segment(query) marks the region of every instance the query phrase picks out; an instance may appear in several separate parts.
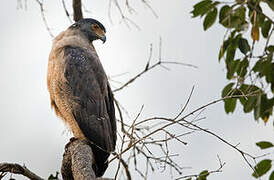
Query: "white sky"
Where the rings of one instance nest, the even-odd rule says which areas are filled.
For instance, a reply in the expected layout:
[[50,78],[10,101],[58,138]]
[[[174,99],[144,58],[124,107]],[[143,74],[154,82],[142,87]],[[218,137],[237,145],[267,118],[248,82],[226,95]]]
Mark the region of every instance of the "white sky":
[[[141,32],[133,27],[127,28],[123,23],[119,23],[118,11],[114,8],[112,9],[113,25],[108,18],[108,1],[93,0],[85,3],[91,13],[84,16],[97,19],[104,24],[107,30],[107,41],[103,46],[101,42],[96,42],[95,45],[101,60],[108,75],[112,75],[129,72],[116,80],[125,81],[143,69],[149,56],[149,46],[152,42],[154,48],[152,62],[157,61],[159,37],[162,37],[162,58],[197,65],[199,69],[172,65],[168,66],[171,70],[170,72],[162,68],[157,68],[141,77],[133,84],[115,95],[127,109],[133,119],[143,104],[145,105],[142,117],[159,116],[174,116],[183,105],[193,85],[195,85],[194,94],[186,113],[219,97],[222,89],[226,84],[224,64],[217,61],[218,50],[225,30],[220,27],[213,27],[205,33],[202,29],[202,22],[198,19],[191,19],[190,12],[196,1],[183,1],[179,0],[167,1],[160,1],[152,0],[152,6],[160,17],[156,19],[149,10],[141,3],[132,3],[138,14],[129,16],[141,27]],[[65,127],[50,108],[49,103],[49,96],[46,86],[47,59],[51,48],[51,39],[44,25],[40,15],[39,7],[35,1],[27,1],[27,9],[17,9],[17,0],[2,2],[0,8],[1,25],[0,32],[0,80],[1,84],[0,103],[1,118],[0,123],[0,136],[2,140],[0,146],[0,162],[15,162],[24,164],[36,173],[44,177],[60,169],[64,147],[70,137],[65,131]],[[198,173],[204,169],[218,169],[217,153],[226,164],[222,173],[210,175],[209,179],[215,180],[220,179],[251,179],[252,171],[237,152],[215,138],[204,133],[196,133],[183,139],[188,145],[171,144],[174,153],[181,153],[177,160],[185,167],[193,167],[182,171],[186,174]],[[201,114],[207,118],[200,125],[209,129],[234,144],[240,143],[239,147],[258,156],[261,152],[254,143],[263,140],[274,141],[273,128],[271,123],[266,124],[254,122],[252,114],[244,114],[238,104],[235,114],[225,115],[222,102],[208,108]],[[70,23],[65,16],[62,6],[61,1],[46,1],[45,10],[49,25],[55,35],[68,27]],[[152,174],[148,179],[170,179],[169,171],[163,172],[159,170]],[[112,177],[116,167],[109,169],[105,176]],[[187,131],[179,128],[173,128],[173,132],[178,134]],[[137,174],[133,173],[133,179],[141,179]],[[112,83],[113,89],[120,85]],[[25,179],[20,176],[16,179]],[[174,172],[174,178],[178,176]]]

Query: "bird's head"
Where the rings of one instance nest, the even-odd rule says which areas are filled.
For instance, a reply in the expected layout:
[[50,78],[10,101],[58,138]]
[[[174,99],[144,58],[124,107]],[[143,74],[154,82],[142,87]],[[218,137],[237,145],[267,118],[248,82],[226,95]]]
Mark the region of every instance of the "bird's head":
[[72,25],[70,28],[74,28],[78,29],[91,41],[99,39],[103,41],[103,44],[106,40],[106,36],[105,35],[106,31],[104,26],[98,21],[94,19],[88,18],[84,18],[86,19],[82,19]]

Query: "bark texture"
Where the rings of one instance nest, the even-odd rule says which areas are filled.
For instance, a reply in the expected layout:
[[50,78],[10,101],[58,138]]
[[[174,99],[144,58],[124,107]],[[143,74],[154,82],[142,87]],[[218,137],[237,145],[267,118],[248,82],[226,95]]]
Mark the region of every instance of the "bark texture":
[[94,180],[112,180],[108,178],[96,178],[93,168],[92,168],[95,163],[92,150],[87,141],[73,138],[71,138],[70,142],[66,145],[65,150],[63,157],[61,172],[62,174],[63,180],[87,180],[85,179]]

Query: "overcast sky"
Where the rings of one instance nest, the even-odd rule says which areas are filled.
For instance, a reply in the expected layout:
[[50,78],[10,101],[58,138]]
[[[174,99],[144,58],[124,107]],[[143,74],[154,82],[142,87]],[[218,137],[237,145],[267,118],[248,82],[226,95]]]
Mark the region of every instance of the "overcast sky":
[[[218,63],[217,57],[219,47],[222,41],[224,30],[220,27],[214,27],[205,33],[202,29],[202,22],[198,19],[191,19],[190,11],[196,1],[177,0],[169,1],[152,0],[151,5],[157,13],[160,18],[155,18],[149,9],[139,2],[131,2],[137,13],[128,16],[140,26],[141,30],[120,23],[118,11],[113,7],[111,12],[112,24],[108,17],[108,1],[92,0],[84,3],[91,13],[84,13],[85,17],[92,17],[103,23],[107,30],[107,41],[104,45],[100,42],[94,43],[106,72],[110,76],[122,73],[127,73],[115,80],[124,82],[144,68],[149,56],[149,49],[151,42],[153,46],[152,62],[157,61],[158,55],[159,37],[162,37],[162,58],[197,65],[199,69],[173,65],[168,65],[169,71],[162,68],[157,68],[146,74],[129,86],[115,95],[122,104],[128,110],[132,120],[144,104],[142,117],[159,116],[174,116],[185,102],[192,87],[195,86],[194,94],[188,107],[186,113],[219,97],[222,89],[228,82],[225,78],[225,70],[224,63]],[[70,136],[65,127],[50,108],[49,101],[49,95],[46,85],[46,79],[48,55],[51,48],[52,40],[43,23],[38,4],[33,0],[23,2],[23,8],[18,8],[17,0],[2,2],[0,8],[1,25],[0,32],[0,80],[1,84],[0,103],[1,118],[0,123],[0,162],[15,162],[24,164],[36,173],[43,177],[60,170],[64,146],[68,141]],[[217,153],[226,164],[222,173],[210,175],[209,179],[216,180],[221,179],[225,180],[231,179],[236,180],[251,179],[252,171],[237,152],[213,137],[201,132],[185,137],[184,141],[188,142],[188,146],[173,145],[173,152],[181,154],[177,159],[183,167],[193,167],[183,171],[185,175],[189,174],[198,173],[204,169],[218,169]],[[259,155],[261,151],[255,146],[255,142],[264,140],[274,142],[273,127],[271,123],[264,125],[261,121],[257,124],[253,119],[253,114],[244,114],[239,104],[234,114],[228,115],[224,113],[223,102],[209,107],[201,114],[207,118],[198,125],[207,128],[234,144],[241,143],[238,147],[255,155]],[[46,17],[54,35],[66,29],[70,24],[63,11],[61,1],[45,1],[45,9]],[[169,171],[163,172],[159,170],[152,174],[148,179],[170,179]],[[115,168],[110,168],[104,176],[113,177]],[[173,133],[182,133],[187,131],[179,128],[173,128]],[[142,178],[133,172],[133,180]],[[116,82],[111,82],[113,89],[119,86]],[[20,176],[16,179],[25,179]],[[179,177],[175,173],[173,177]]]

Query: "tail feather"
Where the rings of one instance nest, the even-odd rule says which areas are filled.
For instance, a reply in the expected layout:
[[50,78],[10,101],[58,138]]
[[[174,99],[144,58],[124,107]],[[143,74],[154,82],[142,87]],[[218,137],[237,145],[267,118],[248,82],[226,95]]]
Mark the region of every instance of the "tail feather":
[[94,145],[90,144],[92,145],[90,145],[92,149],[94,155],[95,163],[93,166],[93,169],[95,173],[96,177],[102,177],[105,172],[108,166],[108,161],[107,161],[110,154],[110,153],[104,151],[100,149]]

